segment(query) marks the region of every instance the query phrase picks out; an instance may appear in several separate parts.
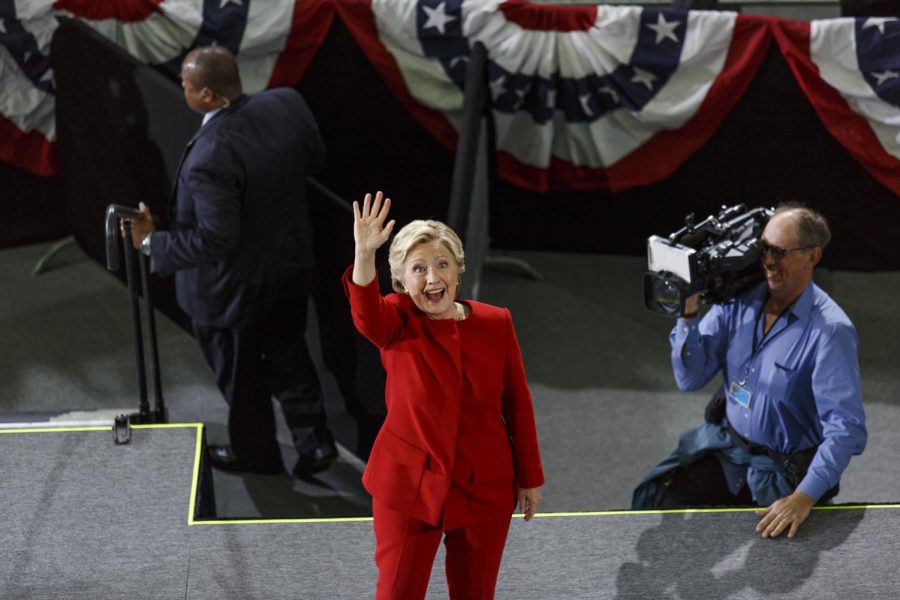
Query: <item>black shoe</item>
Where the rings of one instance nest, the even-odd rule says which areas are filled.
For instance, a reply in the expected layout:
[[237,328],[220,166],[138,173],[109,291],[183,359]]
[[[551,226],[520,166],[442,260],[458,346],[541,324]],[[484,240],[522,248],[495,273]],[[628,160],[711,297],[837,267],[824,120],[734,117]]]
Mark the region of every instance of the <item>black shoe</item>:
[[300,455],[293,471],[294,476],[302,479],[325,470],[329,468],[333,462],[337,459],[338,453],[334,442],[329,440],[321,443],[315,450],[312,455]]
[[239,456],[233,450],[231,446],[227,445],[218,446],[212,444],[208,449],[208,454],[210,463],[213,467],[224,471],[239,472],[252,472],[260,474],[279,474],[284,472],[284,466],[280,461],[276,462],[261,462]]

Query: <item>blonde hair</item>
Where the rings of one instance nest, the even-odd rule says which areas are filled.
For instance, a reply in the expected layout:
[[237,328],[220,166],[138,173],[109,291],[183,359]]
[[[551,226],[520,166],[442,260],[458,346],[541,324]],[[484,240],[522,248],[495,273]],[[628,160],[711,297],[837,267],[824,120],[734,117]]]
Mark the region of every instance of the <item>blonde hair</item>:
[[419,245],[439,241],[449,250],[458,265],[460,275],[465,271],[465,262],[463,245],[457,234],[448,226],[441,222],[433,220],[415,220],[403,227],[395,236],[390,246],[388,258],[390,268],[392,288],[399,293],[406,293],[405,288],[402,283],[402,279],[404,264],[408,255],[413,248]]

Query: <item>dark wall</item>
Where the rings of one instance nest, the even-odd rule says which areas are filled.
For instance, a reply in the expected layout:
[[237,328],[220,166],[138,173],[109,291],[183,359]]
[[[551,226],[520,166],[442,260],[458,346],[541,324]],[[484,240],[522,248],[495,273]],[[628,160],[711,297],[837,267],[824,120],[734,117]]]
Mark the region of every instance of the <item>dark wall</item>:
[[67,234],[69,230],[65,218],[65,207],[60,179],[39,177],[0,160],[0,248],[12,247],[59,238]]
[[897,0],[840,0],[841,16],[850,17],[887,16],[900,16],[900,2]]

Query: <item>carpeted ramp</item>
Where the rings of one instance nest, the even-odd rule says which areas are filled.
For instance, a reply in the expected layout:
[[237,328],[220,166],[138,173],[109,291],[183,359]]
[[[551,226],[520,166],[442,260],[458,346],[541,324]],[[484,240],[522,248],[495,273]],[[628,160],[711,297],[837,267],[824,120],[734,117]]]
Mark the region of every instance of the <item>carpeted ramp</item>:
[[84,599],[97,600],[130,598],[163,599],[184,598],[190,555],[188,520],[200,437],[199,426],[172,427],[132,428],[130,444],[116,446],[110,427],[78,429],[4,430],[0,434],[0,523],[0,599]]
[[497,591],[497,598],[529,597],[632,600],[645,599],[732,599],[895,598],[900,581],[894,534],[900,515],[895,509],[814,510],[796,539],[762,539],[754,530],[757,518],[749,511],[602,514],[544,518],[512,530]]
[[[133,428],[131,444],[116,447],[110,429],[0,431],[0,465],[3,475],[0,510],[4,525],[0,534],[0,598],[189,599],[371,599],[376,575],[372,529],[369,519],[334,519],[238,521],[204,519],[193,507],[205,486],[194,483],[201,477],[202,427],[195,425]],[[814,510],[796,539],[763,540],[755,532],[756,516],[749,510],[566,513],[543,515],[528,524],[514,517],[497,588],[497,599],[719,599],[894,598],[900,585],[899,505],[833,506]],[[447,598],[441,551],[434,566],[428,599]]]
[[224,600],[337,599],[364,599],[373,597],[377,573],[374,561],[374,541],[371,519],[360,519],[355,521],[267,522],[235,522],[223,524],[196,523],[191,532],[192,554],[188,598],[196,599],[215,598]]
[[[895,533],[900,522],[898,508],[815,509],[796,539],[763,539],[754,531],[756,516],[748,511],[592,514],[545,516],[525,525],[519,518],[513,521],[496,592],[497,599],[608,599],[627,600],[660,599],[748,599],[895,598],[900,585],[900,561]],[[196,525],[192,534],[193,553],[188,598],[353,599],[373,597],[376,574],[371,523],[319,523],[266,523],[235,525]],[[443,556],[438,553],[427,598],[436,600],[448,597],[443,575]]]

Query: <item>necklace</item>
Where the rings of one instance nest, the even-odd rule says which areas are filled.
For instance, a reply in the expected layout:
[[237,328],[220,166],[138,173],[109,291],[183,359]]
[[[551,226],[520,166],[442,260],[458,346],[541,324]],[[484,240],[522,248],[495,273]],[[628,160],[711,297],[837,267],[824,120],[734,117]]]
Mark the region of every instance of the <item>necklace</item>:
[[458,320],[463,320],[466,318],[464,309],[462,305],[458,302],[454,302],[456,312],[455,316],[455,320],[460,321]]

